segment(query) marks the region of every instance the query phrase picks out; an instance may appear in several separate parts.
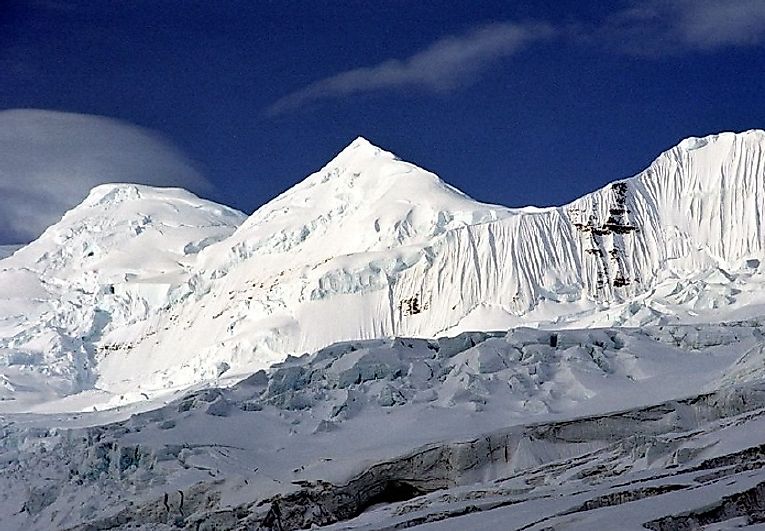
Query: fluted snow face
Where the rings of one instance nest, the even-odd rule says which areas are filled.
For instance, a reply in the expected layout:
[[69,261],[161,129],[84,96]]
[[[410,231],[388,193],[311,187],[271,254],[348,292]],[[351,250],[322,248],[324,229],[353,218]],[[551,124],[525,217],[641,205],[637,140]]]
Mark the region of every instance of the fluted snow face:
[[[722,319],[750,303],[760,276],[756,258],[762,255],[759,212],[762,207],[764,133],[758,131],[688,140],[660,156],[645,172],[588,195],[564,207],[512,209],[480,204],[444,184],[435,175],[401,161],[360,138],[327,166],[252,215],[232,237],[205,250],[188,296],[157,323],[158,342],[170,347],[181,367],[172,366],[141,342],[131,351],[163,381],[186,382],[215,376],[221,361],[243,372],[341,340],[399,335],[428,337],[474,329],[497,329],[524,324],[555,327]],[[197,346],[193,351],[182,348],[188,341]]]
[[765,167],[762,157],[765,135],[761,130],[738,134],[727,133],[704,139],[690,139],[662,155],[645,171],[633,178],[612,184],[563,208],[505,219],[478,230],[485,230],[498,252],[507,267],[482,266],[489,274],[494,268],[501,277],[502,290],[492,289],[488,292],[512,292],[511,304],[505,299],[499,302],[515,311],[527,311],[539,303],[541,297],[560,302],[587,299],[606,302],[624,301],[649,291],[662,281],[702,273],[716,266],[733,273],[749,260],[758,260],[763,254],[762,216]]
[[[716,321],[761,314],[763,277],[761,270],[765,132],[754,131],[687,140],[665,153],[640,175],[612,184],[563,207],[513,209],[478,203],[440,181],[438,177],[358,139],[318,172],[259,209],[230,235],[184,239],[184,249],[194,250],[177,281],[165,283],[157,304],[145,305],[140,320],[110,305],[108,292],[96,305],[111,319],[86,346],[95,352],[97,385],[127,401],[168,388],[182,388],[204,380],[241,374],[341,340],[401,335],[430,337],[478,329],[485,330],[524,325],[558,328],[577,326]],[[231,230],[239,222],[215,205],[208,213]],[[163,246],[162,239],[147,240],[148,249]]]
[[230,239],[203,254],[201,269],[223,272],[252,258],[263,260],[280,255],[289,255],[301,263],[316,262],[346,254],[374,251],[385,251],[402,246],[427,243],[436,236],[456,227],[492,221],[511,212],[508,208],[479,204],[443,182],[434,174],[398,159],[392,154],[372,145],[365,139],[359,137],[324,167],[253,213]]
[[[660,257],[679,269],[689,268],[683,265],[691,255],[699,254],[724,267],[734,268],[739,266],[738,261],[747,258],[760,259],[763,249],[762,220],[765,180],[765,161],[763,157],[765,134],[761,131],[751,131],[737,135],[728,133],[702,139],[687,139],[677,147],[664,154],[636,179],[636,186],[647,213],[655,209],[660,231],[654,238],[664,242],[665,254]],[[697,264],[689,264],[692,269]]]

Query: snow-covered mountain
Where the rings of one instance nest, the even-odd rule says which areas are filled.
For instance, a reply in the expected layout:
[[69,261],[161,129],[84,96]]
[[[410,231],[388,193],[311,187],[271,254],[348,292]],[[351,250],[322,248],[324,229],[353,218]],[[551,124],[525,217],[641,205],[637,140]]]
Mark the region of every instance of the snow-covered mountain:
[[[319,171],[257,210],[243,222],[239,213],[172,191],[133,186],[97,187],[86,200],[38,240],[3,263],[3,298],[18,313],[17,296],[34,297],[34,310],[3,318],[2,347],[7,366],[64,375],[66,392],[95,388],[108,393],[111,406],[224,376],[233,380],[292,355],[318,349],[337,341],[398,336],[435,337],[468,330],[505,329],[518,325],[560,328],[579,326],[718,321],[760,314],[761,297],[765,184],[765,132],[751,131],[684,140],[635,177],[616,182],[563,207],[513,209],[476,202],[427,172],[359,138]],[[75,311],[67,299],[76,293]]]
[[765,462],[763,458],[765,298],[764,229],[765,131],[686,139],[633,178],[618,181],[563,207],[514,209],[478,203],[426,172],[359,138],[317,172],[249,216],[178,190],[131,185],[102,185],[36,241],[0,261],[0,529],[300,529],[318,526],[353,529],[723,529],[756,523],[765,509]]
[[193,163],[155,132],[108,117],[32,108],[0,110],[0,234],[1,238],[20,242],[39,237],[46,228],[57,221],[66,211],[83,201],[90,189],[99,184],[113,182],[126,182],[167,186],[180,186],[197,190],[210,190],[210,184],[200,173]]
[[10,408],[27,407],[27,399],[52,398],[97,388],[99,355],[96,347],[105,333],[115,329],[126,331],[154,315],[167,304],[170,291],[190,275],[195,256],[203,248],[230,235],[245,217],[242,213],[198,198],[185,190],[153,188],[139,185],[115,184],[95,187],[82,204],[67,213],[62,220],[45,231],[40,238],[0,262],[0,398],[13,401]]
[[109,373],[123,374],[127,366],[142,366],[143,393],[170,386],[185,386],[216,375],[225,367],[238,374],[265,367],[289,354],[302,354],[341,340],[395,336],[434,337],[474,329],[503,329],[520,324],[553,327],[721,320],[751,309],[763,278],[758,262],[763,250],[759,212],[763,211],[763,132],[751,132],[688,140],[662,155],[645,171],[631,179],[618,182],[563,207],[510,209],[474,202],[434,176],[359,138],[325,167],[253,214],[232,236],[200,253],[194,277],[177,291],[173,304],[140,332],[141,337],[105,336],[103,341],[119,353],[104,360],[102,386],[120,393],[126,391]]

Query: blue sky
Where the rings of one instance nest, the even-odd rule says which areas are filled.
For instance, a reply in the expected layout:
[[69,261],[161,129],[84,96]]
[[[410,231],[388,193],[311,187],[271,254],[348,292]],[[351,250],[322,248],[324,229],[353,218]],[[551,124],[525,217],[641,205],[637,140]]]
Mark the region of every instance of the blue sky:
[[[187,183],[194,192],[249,212],[318,168],[358,135],[430,170],[477,199],[513,206],[562,204],[609,181],[637,173],[660,152],[688,136],[765,127],[765,0],[702,0],[593,2],[400,1],[200,1],[140,0],[119,2],[5,0],[0,6],[0,109],[33,108],[106,116],[158,132],[191,158],[206,181],[195,178]],[[0,226],[0,242],[19,235]]]

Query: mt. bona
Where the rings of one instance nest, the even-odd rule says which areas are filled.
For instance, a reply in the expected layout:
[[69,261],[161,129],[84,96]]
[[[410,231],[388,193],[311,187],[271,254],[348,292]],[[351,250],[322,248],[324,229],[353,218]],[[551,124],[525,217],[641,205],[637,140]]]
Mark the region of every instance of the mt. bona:
[[765,265],[765,131],[690,138],[659,156],[646,170],[560,207],[515,209],[476,202],[432,174],[358,138],[320,170],[248,216],[177,189],[128,184],[103,184],[36,240],[0,260],[0,530],[97,529],[185,530],[404,529],[730,529],[759,523],[765,510]]
[[646,170],[631,178],[615,182],[560,208],[509,208],[476,202],[430,173],[358,138],[323,168],[249,215],[199,199],[186,191],[127,184],[101,185],[38,239],[0,262],[0,391],[5,409],[75,410],[83,406],[78,393],[97,409],[122,405],[212,381],[230,384],[272,364],[341,341],[400,336],[434,338],[472,330],[499,330],[519,326],[559,329],[578,327],[718,322],[761,315],[765,303],[763,254],[765,247],[765,132],[756,130],[687,139],[659,156]]

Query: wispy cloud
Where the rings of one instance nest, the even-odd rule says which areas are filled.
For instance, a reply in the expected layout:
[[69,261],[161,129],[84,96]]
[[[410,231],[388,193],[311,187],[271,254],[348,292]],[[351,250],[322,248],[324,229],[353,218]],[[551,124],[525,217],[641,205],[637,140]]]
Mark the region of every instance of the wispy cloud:
[[270,114],[275,115],[318,100],[387,89],[408,88],[418,88],[435,92],[451,91],[472,81],[493,62],[518,52],[533,42],[549,38],[555,33],[550,25],[538,23],[517,24],[513,23],[497,23],[479,27],[466,34],[441,38],[426,48],[405,59],[390,59],[376,65],[349,70],[315,82],[278,100],[266,110]]
[[520,51],[537,42],[557,36],[570,44],[585,43],[634,55],[660,57],[702,51],[710,52],[721,48],[755,46],[765,42],[765,0],[634,0],[626,3],[627,7],[609,14],[600,22],[569,20],[565,26],[541,22],[535,23],[502,22],[481,26],[465,34],[446,36],[405,59],[389,59],[375,65],[348,70],[314,82],[277,100],[265,111],[270,115],[277,115],[315,101],[369,92],[405,88],[414,88],[434,92],[446,92],[473,82],[490,64]]
[[46,227],[59,220],[65,211],[82,201],[93,186],[108,182],[129,182],[159,185],[174,185],[200,190],[209,189],[210,185],[187,159],[155,133],[120,121],[97,116],[37,110],[0,110],[0,243],[26,242],[40,234]]
[[596,38],[605,38],[623,50],[638,55],[676,55],[694,51],[713,51],[721,48],[751,46],[765,42],[765,0],[643,0],[632,3],[630,7],[611,15],[596,34]]

